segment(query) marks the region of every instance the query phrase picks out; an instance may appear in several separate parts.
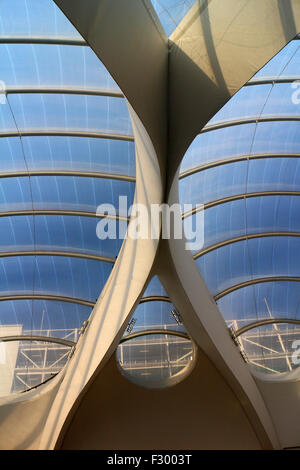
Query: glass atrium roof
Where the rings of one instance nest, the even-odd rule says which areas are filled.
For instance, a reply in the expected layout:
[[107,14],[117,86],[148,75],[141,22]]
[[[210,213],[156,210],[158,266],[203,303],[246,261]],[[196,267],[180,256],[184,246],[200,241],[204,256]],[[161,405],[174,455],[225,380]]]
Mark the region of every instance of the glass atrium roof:
[[[200,272],[214,297],[227,324],[235,330],[257,321],[280,319],[299,320],[300,290],[300,214],[299,210],[300,182],[300,115],[299,82],[300,48],[300,40],[292,41],[222,108],[195,139],[188,150],[181,165],[179,188],[181,203],[204,204],[204,245],[199,252],[194,252],[194,257]],[[300,338],[300,326],[274,323],[249,330],[238,337],[240,347],[247,361],[260,372],[277,373],[293,370],[298,364],[293,361],[294,341]],[[195,218],[195,214],[185,216]]]
[[195,2],[195,0],[152,0],[152,4],[167,35],[170,36]]
[[[0,122],[0,336],[15,335],[37,335],[71,339],[76,342],[82,322],[87,319],[110,274],[123,240],[100,240],[95,233],[100,216],[96,216],[96,209],[102,203],[118,205],[119,196],[128,196],[128,206],[132,205],[135,188],[135,150],[131,124],[126,102],[121,91],[100,61],[52,0],[0,0]],[[0,369],[6,367],[7,382],[5,390],[0,388],[0,395],[31,388],[58,371],[67,360],[69,347],[40,343],[23,341],[18,344],[5,343],[10,365],[0,363]],[[116,220],[117,226],[127,226],[127,220]]]

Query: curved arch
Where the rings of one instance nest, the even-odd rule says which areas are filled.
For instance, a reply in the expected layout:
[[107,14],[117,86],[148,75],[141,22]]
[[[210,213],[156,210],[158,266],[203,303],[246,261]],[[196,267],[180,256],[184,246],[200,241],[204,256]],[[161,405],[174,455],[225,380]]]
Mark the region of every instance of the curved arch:
[[153,329],[149,330],[145,330],[130,334],[123,337],[120,341],[120,343],[123,343],[129,340],[137,338],[142,336],[157,335],[165,335],[174,336],[186,339],[187,339],[191,341],[193,340],[185,333],[179,331],[171,330],[165,329],[167,330],[161,329]]
[[31,294],[18,294],[4,295],[0,295],[0,301],[28,300],[50,300],[69,303],[82,305],[93,308],[96,303],[83,299],[64,296],[55,295],[47,294],[41,294],[33,293]]
[[129,222],[129,217],[119,215],[99,213],[95,212],[84,211],[64,210],[53,210],[33,209],[31,210],[21,210],[0,212],[0,217],[9,217],[22,216],[41,215],[45,215],[49,216],[53,215],[58,216],[71,216],[82,217],[101,218],[105,218]]
[[271,237],[300,237],[300,232],[264,232],[260,233],[249,234],[225,240],[209,246],[206,248],[194,254],[193,256],[195,260],[204,255],[210,252],[225,246],[230,245],[242,241],[246,241],[252,239]]
[[149,296],[143,297],[141,298],[139,304],[152,301],[161,301],[171,303],[171,301],[169,297],[164,296],[152,295],[153,296]]
[[75,252],[61,251],[57,251],[51,250],[47,251],[35,250],[30,251],[20,251],[4,252],[0,252],[0,258],[10,257],[25,256],[54,256],[65,257],[78,258],[92,260],[105,262],[113,264],[115,263],[115,258],[112,258],[98,255],[94,255],[86,253]]
[[201,130],[200,134],[206,133],[214,130],[246,124],[254,124],[262,122],[280,122],[293,121],[297,122],[300,121],[300,117],[295,115],[285,116],[279,116],[276,115],[272,116],[268,116],[264,117],[258,116],[252,118],[248,118],[233,120],[224,121],[206,126]]
[[86,41],[82,38],[74,38],[46,37],[42,36],[38,37],[37,36],[33,37],[27,36],[0,36],[0,44],[47,44],[62,45],[85,46],[87,45]]
[[248,331],[257,328],[261,326],[272,324],[291,324],[300,325],[300,320],[295,319],[283,318],[271,318],[273,319],[269,319],[259,320],[255,322],[248,324],[241,328],[233,332],[234,337],[238,337]]
[[131,141],[130,142],[134,141],[134,137],[129,135],[119,134],[114,134],[99,132],[95,132],[80,130],[61,130],[63,129],[54,130],[26,129],[28,130],[16,131],[0,131],[0,137],[20,137],[20,135],[24,137],[39,136],[57,136],[76,137],[99,138],[113,140]]
[[0,172],[0,178],[7,178],[37,176],[56,176],[79,177],[107,179],[119,180],[130,182],[135,182],[135,177],[124,175],[104,173],[99,172],[85,171],[58,170],[30,170],[28,171],[4,172]]
[[[205,210],[222,204],[239,200],[243,199],[259,197],[276,196],[300,196],[300,191],[262,191],[260,192],[246,193],[230,196],[216,200],[208,202],[203,205]],[[194,209],[183,214],[182,217],[183,219],[193,215],[197,213],[197,212],[204,209],[201,208],[194,208]]]
[[71,348],[75,346],[76,344],[75,342],[61,338],[53,337],[49,336],[27,335],[17,335],[15,336],[6,336],[0,337],[0,342],[24,341],[32,341],[45,342],[58,344],[66,346]]
[[194,167],[179,174],[179,180],[197,173],[203,171],[220,166],[237,162],[244,161],[260,159],[283,158],[299,158],[300,154],[293,154],[279,153],[277,154],[264,154],[242,155],[218,160]]
[[42,87],[44,86],[36,87],[15,87],[9,86],[5,88],[5,94],[52,94],[75,94],[96,96],[100,96],[115,97],[124,98],[124,94],[120,91],[95,89],[87,88],[66,87]]
[[243,282],[230,287],[220,292],[214,296],[215,301],[216,301],[220,299],[226,295],[230,294],[230,293],[248,286],[262,283],[278,281],[283,282],[300,282],[300,277],[290,276],[270,276],[272,277],[268,277],[258,278],[254,279]]

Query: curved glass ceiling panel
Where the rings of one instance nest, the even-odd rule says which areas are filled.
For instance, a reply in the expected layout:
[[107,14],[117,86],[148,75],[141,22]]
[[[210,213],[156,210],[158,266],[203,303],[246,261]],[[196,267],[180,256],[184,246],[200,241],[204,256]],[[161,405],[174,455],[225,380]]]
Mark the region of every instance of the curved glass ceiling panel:
[[269,158],[267,159],[251,160],[249,163],[249,167],[247,187],[247,192],[277,190],[300,191],[300,160],[297,158]]
[[113,264],[105,262],[58,256],[13,256],[15,257],[0,258],[0,263],[1,295],[6,295],[32,293],[58,295],[84,299],[94,302],[96,301],[112,269]]
[[[22,143],[29,171],[30,170],[63,170],[88,171],[135,176],[135,149],[134,142],[130,142],[98,138],[74,137],[48,136],[36,136],[32,137],[22,137]],[[20,168],[21,166],[23,157],[18,155],[18,163],[20,157]]]
[[299,74],[299,67],[297,71],[292,66],[293,73],[288,73],[292,69],[288,67],[293,64],[293,58],[294,54],[298,52],[299,46],[300,46],[298,40],[294,40],[289,43],[264,66],[252,79],[264,79],[280,77],[287,76],[296,74],[295,72]]
[[[282,77],[291,77],[296,76],[294,77],[299,77],[300,73],[299,70],[300,62],[299,64],[300,58],[300,53],[299,55],[300,49],[300,45],[295,44],[294,47],[295,49],[297,46],[295,53],[291,59],[287,64],[283,71],[280,75]],[[294,41],[292,42],[296,43],[299,41]]]
[[6,325],[18,325],[21,329],[20,334],[25,335],[35,335],[48,336],[68,339],[76,342],[78,338],[80,329],[84,320],[89,317],[91,311],[91,307],[70,303],[53,300],[30,299],[28,300],[19,299],[13,300],[0,301],[0,328]]
[[[17,171],[17,170],[22,171],[26,171],[26,165],[22,149],[21,141],[19,137],[12,137],[8,138],[0,137],[0,172]],[[0,106],[0,112],[1,110],[1,105]]]
[[258,123],[257,126],[251,154],[278,154],[283,153],[300,154],[300,122],[294,122],[272,122]]
[[[226,239],[239,236],[245,235],[246,231],[245,201],[242,199],[235,201],[226,203],[209,208],[204,211],[204,244],[202,249]],[[193,219],[191,223],[195,231],[196,227],[196,214],[189,216]],[[198,251],[194,249],[194,253]],[[184,220],[189,220],[189,217]]]
[[[225,203],[206,209],[204,215],[204,242],[203,249],[220,242],[248,234],[254,234],[268,232],[296,232],[300,233],[300,226],[299,205],[300,201],[298,196],[283,196],[267,196],[247,198]],[[193,227],[196,227],[196,215],[192,215],[192,220]],[[198,252],[195,249],[194,253]]]
[[3,100],[3,95],[1,95],[0,112],[0,133],[7,131],[16,132],[17,132],[17,130],[11,111],[7,98],[4,98],[4,103]]
[[154,8],[165,31],[168,36],[170,36],[195,2],[195,0],[151,0]]
[[33,216],[26,216],[16,217],[0,217],[0,231],[1,235],[0,242],[0,252],[6,252],[19,250],[26,249],[30,250],[34,249],[34,237]]
[[265,85],[258,85],[255,87],[242,87],[209,122],[206,126],[220,122],[233,121],[241,119],[251,118],[259,116],[265,104],[272,89],[272,85],[267,84]]
[[127,107],[126,102],[123,98],[100,96],[67,95],[59,94],[29,94],[18,94],[9,96],[8,98],[12,108],[19,131],[41,130],[48,131],[58,130],[67,131],[73,130],[78,131],[103,132],[117,134],[132,135],[132,129]]
[[[91,254],[107,257],[115,258],[119,253],[123,240],[117,237],[115,240],[111,239],[100,240],[97,236],[96,231],[99,218],[93,218],[74,216],[58,216],[54,215],[48,216],[35,216],[36,246],[36,250],[55,250],[68,251]],[[123,221],[116,221],[116,236],[119,232],[119,225],[122,225],[121,231],[126,232],[127,226],[127,222]]]
[[9,37],[15,37],[22,36],[31,37],[40,36],[50,38],[71,38],[80,39],[81,37],[77,31],[67,19],[61,11],[56,5],[53,0],[37,0],[33,1],[25,0],[1,0],[0,31],[0,36]]
[[57,88],[71,88],[83,90],[88,89],[103,91],[120,91],[117,85],[93,51],[88,47],[84,46],[35,44],[0,44],[0,75],[7,88],[38,88],[42,87]]
[[26,176],[21,178],[0,178],[0,212],[3,212],[17,210],[28,210],[32,209],[31,191],[30,189],[29,180]]
[[235,195],[263,191],[300,191],[300,160],[296,158],[269,158],[267,159],[258,159],[247,161],[236,162],[208,169],[186,177],[179,181],[179,197],[181,204],[202,204]]
[[234,329],[238,329],[259,319],[269,319],[270,317],[279,318],[300,319],[300,286],[298,282],[284,281],[271,281],[273,282],[262,283],[248,286],[230,293],[223,297],[217,301],[218,306],[227,324],[230,325],[235,322]]
[[249,155],[251,150],[251,143],[255,133],[256,125],[254,124],[246,124],[244,125],[234,126],[203,133],[198,135],[190,146],[185,155],[180,168],[181,173],[187,170],[212,162],[238,156]]
[[231,164],[227,164],[223,166],[212,168],[208,170],[199,172],[180,180],[179,185],[179,199],[181,204],[203,204],[211,201],[230,196],[234,194],[240,194],[246,192],[247,170],[247,161],[242,161]]
[[275,116],[283,117],[286,116],[291,116],[300,117],[300,108],[298,103],[293,98],[296,89],[292,88],[291,83],[276,83],[273,87],[267,102],[261,114],[262,117]]
[[132,204],[134,195],[135,184],[130,182],[100,178],[61,176],[40,176],[36,177],[31,177],[32,192],[34,204],[34,209],[49,209],[66,210],[89,211],[95,212],[98,206],[102,204],[111,204],[117,209],[119,206],[119,196],[126,196],[128,201],[128,207]]
[[206,254],[195,261],[209,288],[214,295],[232,286],[251,279],[276,276],[299,276],[300,247],[300,238],[290,237],[279,237],[272,237],[253,239],[246,241],[237,242],[220,248]]

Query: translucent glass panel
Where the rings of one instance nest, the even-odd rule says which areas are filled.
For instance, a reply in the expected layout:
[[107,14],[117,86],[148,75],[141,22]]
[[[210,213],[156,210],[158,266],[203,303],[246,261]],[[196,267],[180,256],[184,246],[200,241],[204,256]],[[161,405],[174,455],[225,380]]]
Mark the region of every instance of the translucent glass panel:
[[59,295],[88,300],[94,302],[96,301],[112,269],[112,264],[106,262],[59,256],[15,256],[0,258],[0,279],[1,295],[32,293]]
[[[223,241],[248,234],[252,234],[268,232],[300,232],[299,200],[298,196],[263,196],[237,200],[221,204],[205,210],[204,215],[204,248]],[[191,216],[193,226],[196,227],[195,215]]]
[[31,194],[30,189],[29,182],[28,178],[22,178],[0,178],[0,212],[4,212],[16,210],[28,210],[32,209]]
[[61,11],[56,5],[53,0],[1,0],[0,9],[0,36],[15,37],[21,36],[29,37],[40,36],[50,38],[73,38],[80,39],[81,37],[77,31],[67,19]]
[[299,67],[296,66],[299,55],[299,49],[300,45],[298,40],[293,40],[288,44],[257,73],[254,77],[256,79],[264,79],[297,75],[299,75]]
[[208,126],[218,122],[235,121],[235,120],[251,118],[259,116],[265,104],[272,89],[272,85],[267,84],[265,85],[258,85],[255,87],[244,87],[238,91],[222,109],[209,121]]
[[273,276],[299,276],[300,248],[300,238],[294,237],[273,237],[253,239],[246,241],[238,242],[215,250],[201,257],[196,260],[197,265],[209,288],[214,295],[232,286],[251,279]]
[[209,170],[198,172],[179,181],[179,198],[181,204],[202,204],[222,198],[231,196],[234,194],[240,194],[246,192],[247,173],[248,163],[245,161],[235,163],[209,169]]
[[210,163],[241,156],[268,154],[266,155],[291,154],[300,154],[300,122],[292,121],[290,122],[262,122],[255,124],[250,124],[238,125],[199,134],[194,140],[185,155],[180,168],[180,173]]
[[[135,184],[130,182],[99,178],[60,176],[39,176],[37,177],[30,177],[30,185],[28,177],[10,178],[0,178],[0,211],[25,210],[37,209],[87,211],[96,212],[97,207],[101,204],[112,204],[118,209],[120,195],[128,196],[128,206],[132,203],[134,194]],[[31,194],[33,199],[32,205]]]
[[[90,171],[114,174],[121,174],[131,176],[135,176],[135,149],[134,142],[96,138],[74,137],[44,136],[39,137],[23,137],[22,141],[27,163],[29,170],[41,170],[45,169],[58,170]],[[21,157],[20,161],[22,165]]]
[[180,202],[183,204],[202,204],[239,194],[249,193],[263,191],[300,191],[300,167],[299,159],[295,158],[262,158],[248,161],[244,161],[232,163],[208,169],[184,178],[179,182],[179,188]]
[[300,154],[300,122],[292,122],[272,122],[258,123],[252,148],[252,154],[279,154],[283,153],[288,154]]
[[112,180],[100,178],[66,177],[61,176],[53,177],[41,176],[43,177],[31,177],[31,181],[34,204],[34,209],[47,209],[89,211],[95,212],[97,208],[100,204],[112,204],[117,210],[119,205],[119,195],[127,196],[129,206],[132,202],[134,196],[135,184],[125,181]]
[[[21,142],[19,137],[12,137],[8,138],[0,137],[0,172],[17,171],[26,171],[26,166],[23,153],[22,148]],[[0,113],[1,115],[1,110],[3,106],[0,104]]]
[[254,136],[256,127],[255,124],[246,124],[238,126],[229,127],[199,134],[194,140],[187,151],[181,164],[180,171],[182,173],[187,170],[213,162],[228,159],[232,157],[243,156],[249,155],[251,150],[251,143]]
[[170,36],[180,22],[184,17],[191,7],[195,2],[194,0],[152,0],[153,7],[154,7],[162,25],[167,35]]
[[[297,100],[295,103],[295,90],[290,83],[276,83],[273,87],[268,100],[262,112],[262,117],[275,116],[283,117],[286,116],[291,116],[300,117],[300,107]],[[299,98],[299,92],[296,97]]]
[[17,325],[20,329],[20,334],[25,335],[29,334],[38,335],[55,337],[68,339],[76,342],[78,338],[80,329],[84,320],[89,317],[92,308],[87,306],[71,303],[53,300],[49,300],[31,299],[27,300],[17,299],[19,300],[0,301],[0,330],[7,325]]
[[47,87],[52,88],[71,88],[83,90],[88,89],[113,91],[120,91],[118,87],[101,62],[95,54],[89,47],[83,46],[44,44],[0,44],[0,76],[6,87],[31,88]]
[[248,362],[252,369],[258,372],[268,374],[278,374],[292,371],[299,366],[300,360],[300,326],[288,324],[275,324],[271,325],[267,325],[248,331],[239,337],[240,346],[246,357]]
[[[22,143],[19,137],[0,138],[0,172],[19,171],[36,170],[54,170],[87,171],[135,176],[135,149],[134,142],[96,138],[51,136],[34,136],[32,137],[22,137]],[[24,153],[26,157],[26,163],[24,157]]]
[[[89,217],[54,215],[35,215],[33,216],[24,216],[0,217],[0,252],[41,250],[44,251],[67,251],[115,258],[118,254],[123,240],[121,238],[100,240],[97,236],[96,230],[100,218]],[[116,234],[118,235],[119,229],[126,233],[127,225],[127,221],[116,221]]]
[[[123,98],[96,96],[70,95],[56,94],[29,94],[20,95],[9,95],[9,100],[19,131],[23,132],[33,130],[54,131],[52,130],[71,131],[109,132],[107,133],[131,135],[132,131],[131,124],[126,103]],[[12,124],[7,125],[5,120],[1,129],[2,132],[12,130]],[[6,108],[5,104],[2,108]]]
[[235,330],[259,319],[280,318],[300,319],[300,283],[288,281],[272,281],[248,286],[237,290],[223,297],[217,301],[218,306],[224,318],[228,325],[232,325],[234,322]]

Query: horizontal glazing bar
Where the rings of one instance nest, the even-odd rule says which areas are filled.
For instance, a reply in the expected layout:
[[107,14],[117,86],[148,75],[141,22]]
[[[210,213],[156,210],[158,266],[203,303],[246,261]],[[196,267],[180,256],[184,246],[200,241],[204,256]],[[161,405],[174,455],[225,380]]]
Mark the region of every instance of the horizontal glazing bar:
[[38,136],[56,136],[77,137],[100,138],[104,139],[115,140],[130,141],[134,141],[134,137],[129,135],[119,134],[112,134],[108,133],[71,130],[63,131],[65,130],[36,130],[22,130],[21,132],[13,131],[4,132],[0,132],[0,138],[3,137]]
[[280,153],[276,154],[263,154],[243,155],[220,160],[207,163],[208,164],[200,165],[185,171],[178,175],[180,180],[188,176],[190,176],[201,171],[204,171],[208,169],[223,165],[241,161],[248,160],[262,159],[277,158],[299,158],[300,154],[291,154]]
[[105,262],[114,264],[115,260],[114,258],[107,257],[82,253],[73,252],[57,251],[43,251],[35,250],[33,251],[20,251],[4,252],[0,252],[0,258],[12,257],[19,256],[57,256],[64,257],[79,258]]
[[18,335],[16,336],[6,336],[0,337],[0,342],[24,341],[35,341],[60,344],[69,347],[73,347],[77,344],[72,341],[67,340],[60,338],[56,338],[48,336],[38,336],[22,335]]
[[245,235],[225,240],[210,246],[200,251],[193,255],[193,258],[196,259],[212,251],[222,247],[228,245],[238,242],[256,238],[275,237],[281,236],[284,237],[300,237],[300,233],[296,232],[277,232],[273,231],[275,232],[258,233]]
[[213,297],[216,301],[228,294],[230,294],[230,293],[248,286],[262,283],[278,281],[276,282],[300,282],[300,277],[288,276],[272,276],[270,277],[258,278],[243,282],[230,287],[229,288],[225,290],[220,292]]
[[300,325],[300,320],[295,319],[283,318],[272,318],[270,319],[266,319],[257,321],[249,324],[233,332],[234,336],[237,337],[241,335],[250,330],[257,328],[261,326],[272,324],[289,324]]
[[0,302],[4,301],[27,300],[46,300],[64,302],[73,304],[77,304],[89,307],[94,307],[95,303],[84,299],[75,298],[71,297],[55,295],[45,294],[38,294],[20,294],[0,296]]
[[[241,194],[231,196],[213,201],[207,203],[203,205],[205,210],[215,206],[234,201],[244,199],[257,197],[274,196],[300,196],[300,191],[265,191],[263,192],[257,192]],[[191,211],[186,212],[182,216],[183,219],[195,214],[201,209],[196,208]]]

